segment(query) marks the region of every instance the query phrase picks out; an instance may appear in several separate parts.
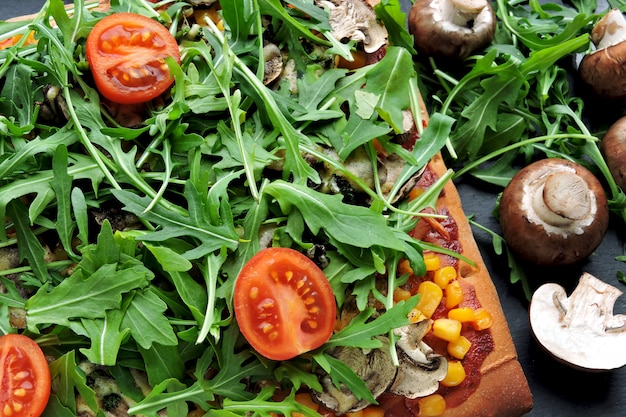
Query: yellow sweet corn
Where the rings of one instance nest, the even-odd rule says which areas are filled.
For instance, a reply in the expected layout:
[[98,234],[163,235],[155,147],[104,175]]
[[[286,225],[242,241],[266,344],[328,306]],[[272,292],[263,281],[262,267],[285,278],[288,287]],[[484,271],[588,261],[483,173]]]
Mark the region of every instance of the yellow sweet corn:
[[457,320],[463,323],[472,322],[475,320],[475,312],[472,308],[468,307],[460,307],[449,310],[448,314],[448,318],[452,319]]
[[446,295],[445,305],[447,309],[451,309],[459,305],[459,304],[463,299],[463,293],[460,282],[458,280],[454,280],[447,285],[445,289],[445,297]]
[[395,303],[397,303],[401,301],[405,301],[409,299],[411,297],[411,293],[408,291],[404,289],[400,288],[396,288],[394,291],[393,295],[393,299]]
[[423,281],[418,288],[418,292],[420,295],[420,299],[416,307],[428,318],[432,317],[433,314],[440,304],[443,297],[443,291],[438,285],[431,281]]
[[409,312],[408,317],[410,322],[412,323],[416,323],[421,321],[427,318],[418,308],[414,308]]
[[441,261],[439,256],[437,254],[433,253],[426,253],[423,257],[427,272],[428,271],[436,271],[440,269],[440,265]]
[[446,405],[445,400],[440,394],[433,394],[428,396],[420,398],[417,400],[419,408],[419,417],[430,417],[439,416],[444,413],[446,409]]
[[471,342],[467,338],[463,336],[459,336],[458,338],[448,343],[447,348],[448,353],[453,357],[457,359],[463,359],[471,347]]
[[440,383],[445,386],[450,387],[456,386],[460,384],[464,381],[466,377],[466,373],[463,364],[459,361],[448,361],[448,366],[447,373],[445,377]]
[[443,289],[445,289],[448,284],[452,281],[457,278],[457,272],[455,268],[451,266],[446,266],[437,270],[436,270],[433,277],[433,281]]
[[474,319],[471,325],[477,330],[484,330],[489,328],[493,325],[493,320],[492,316],[490,312],[484,308],[479,308],[474,311]]
[[414,272],[410,265],[410,262],[407,260],[403,260],[399,262],[398,267],[398,272],[401,276],[402,275],[406,274],[413,275]]
[[362,410],[362,415],[359,417],[384,417],[385,411],[383,408],[376,406],[372,405]]
[[462,324],[460,321],[446,318],[442,318],[434,321],[432,331],[435,336],[443,340],[450,342],[457,340],[460,336],[462,328]]

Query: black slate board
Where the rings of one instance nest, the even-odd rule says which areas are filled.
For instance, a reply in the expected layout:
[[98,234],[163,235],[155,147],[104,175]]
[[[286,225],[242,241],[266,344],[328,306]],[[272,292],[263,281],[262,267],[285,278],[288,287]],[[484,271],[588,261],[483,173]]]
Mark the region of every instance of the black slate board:
[[[534,408],[527,417],[572,417],[576,416],[613,417],[626,416],[626,367],[607,373],[590,373],[573,370],[555,361],[539,347],[533,339],[528,320],[528,304],[519,285],[512,285],[509,281],[509,271],[505,259],[494,254],[489,234],[474,228],[475,237],[498,291],[520,359],[534,397]],[[537,282],[546,281],[557,281],[569,289],[573,288],[582,272],[588,272],[622,290],[626,288],[616,280],[617,271],[626,271],[626,264],[614,258],[624,254],[626,227],[621,219],[612,219],[609,231],[602,244],[586,263],[575,267],[550,270],[527,267],[527,274]],[[501,229],[491,214],[499,189],[491,188],[466,178],[456,183],[460,193],[466,214],[473,216],[475,221],[497,232]],[[36,13],[45,2],[41,0],[0,0],[0,20],[18,16]],[[626,296],[622,296],[616,302],[614,314],[626,314]],[[406,8],[409,4],[409,0],[400,0]]]

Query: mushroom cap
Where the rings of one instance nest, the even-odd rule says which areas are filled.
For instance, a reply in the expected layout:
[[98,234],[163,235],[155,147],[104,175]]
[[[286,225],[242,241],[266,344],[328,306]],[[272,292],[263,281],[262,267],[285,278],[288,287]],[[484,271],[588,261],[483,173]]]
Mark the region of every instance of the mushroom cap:
[[315,0],[320,6],[328,8],[330,15],[329,21],[334,36],[341,41],[345,39],[354,40],[362,42],[364,50],[368,53],[374,53],[387,44],[388,33],[384,25],[379,22],[372,6],[373,1],[359,0]]
[[552,283],[544,284],[535,291],[532,297],[529,312],[530,324],[534,335],[538,342],[557,359],[577,369],[592,371],[605,371],[618,368],[626,365],[626,315],[612,315],[615,301],[622,294],[620,290],[585,272],[581,277],[576,288],[568,298],[562,286]]
[[504,238],[511,249],[522,259],[533,264],[545,266],[570,265],[578,262],[589,256],[601,242],[608,227],[609,213],[607,199],[602,185],[592,173],[581,165],[559,158],[550,158],[537,161],[525,167],[516,174],[504,190],[500,202],[500,222]]
[[489,1],[483,0],[416,0],[410,10],[408,20],[409,31],[414,37],[414,43],[417,50],[429,56],[442,57],[454,60],[463,60],[475,51],[482,49],[490,44],[495,34],[496,22],[495,14]]
[[626,20],[621,12],[617,9],[612,9],[597,23],[592,32],[591,37],[593,43],[597,46],[596,50],[584,56],[579,66],[579,74],[582,80],[591,87],[595,94],[610,99],[620,99],[626,97]]
[[601,150],[605,158],[608,167],[616,183],[624,190],[626,190],[626,116],[619,118],[608,130],[601,141]]

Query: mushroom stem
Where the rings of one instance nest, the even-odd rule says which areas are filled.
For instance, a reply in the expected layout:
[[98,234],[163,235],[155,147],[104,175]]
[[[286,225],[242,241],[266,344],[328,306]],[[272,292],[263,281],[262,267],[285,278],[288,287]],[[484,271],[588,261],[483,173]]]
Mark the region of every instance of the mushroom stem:
[[442,10],[444,5],[448,6],[452,6],[449,20],[461,27],[471,27],[475,19],[483,10],[487,5],[487,0],[450,0],[448,1],[442,1]]
[[598,22],[591,33],[591,39],[598,49],[606,48],[622,42],[626,40],[626,20],[620,10],[616,9],[612,9],[601,19]]
[[582,220],[590,214],[592,207],[589,190],[585,181],[573,172],[567,172],[564,171],[552,173],[540,179],[544,181],[542,187],[540,184],[536,189],[533,201],[533,206],[538,216],[548,224],[558,227],[566,226],[576,220]]

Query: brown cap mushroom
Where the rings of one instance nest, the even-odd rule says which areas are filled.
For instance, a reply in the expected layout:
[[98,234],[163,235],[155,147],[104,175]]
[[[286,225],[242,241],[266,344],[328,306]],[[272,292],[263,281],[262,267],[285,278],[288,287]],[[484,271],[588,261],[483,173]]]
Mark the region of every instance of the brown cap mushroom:
[[462,60],[474,52],[484,48],[490,44],[495,34],[496,22],[494,11],[488,0],[416,0],[410,10],[408,20],[409,31],[414,37],[415,46],[418,51],[430,56],[443,57],[455,60]]
[[606,371],[626,365],[626,315],[613,315],[613,307],[616,300],[622,294],[620,290],[585,272],[580,279],[578,285],[568,298],[562,286],[552,283],[544,284],[535,291],[532,297],[530,307],[530,324],[537,341],[549,352],[558,359],[578,369],[594,371]]
[[591,87],[595,94],[611,99],[620,99],[626,97],[626,74],[623,69],[626,61],[626,20],[620,10],[612,8],[603,18],[598,21],[591,34],[591,39],[597,49],[584,56],[579,66],[579,73],[582,80]]
[[574,264],[584,259],[594,251],[603,239],[608,226],[609,214],[607,200],[603,187],[594,175],[581,165],[560,158],[550,158],[537,161],[525,167],[516,174],[504,190],[500,202],[500,221],[504,238],[509,246],[522,259],[537,265],[549,266]]
[[605,158],[608,167],[616,183],[624,190],[626,190],[626,115],[616,121],[609,129],[604,136],[601,142],[601,150]]

